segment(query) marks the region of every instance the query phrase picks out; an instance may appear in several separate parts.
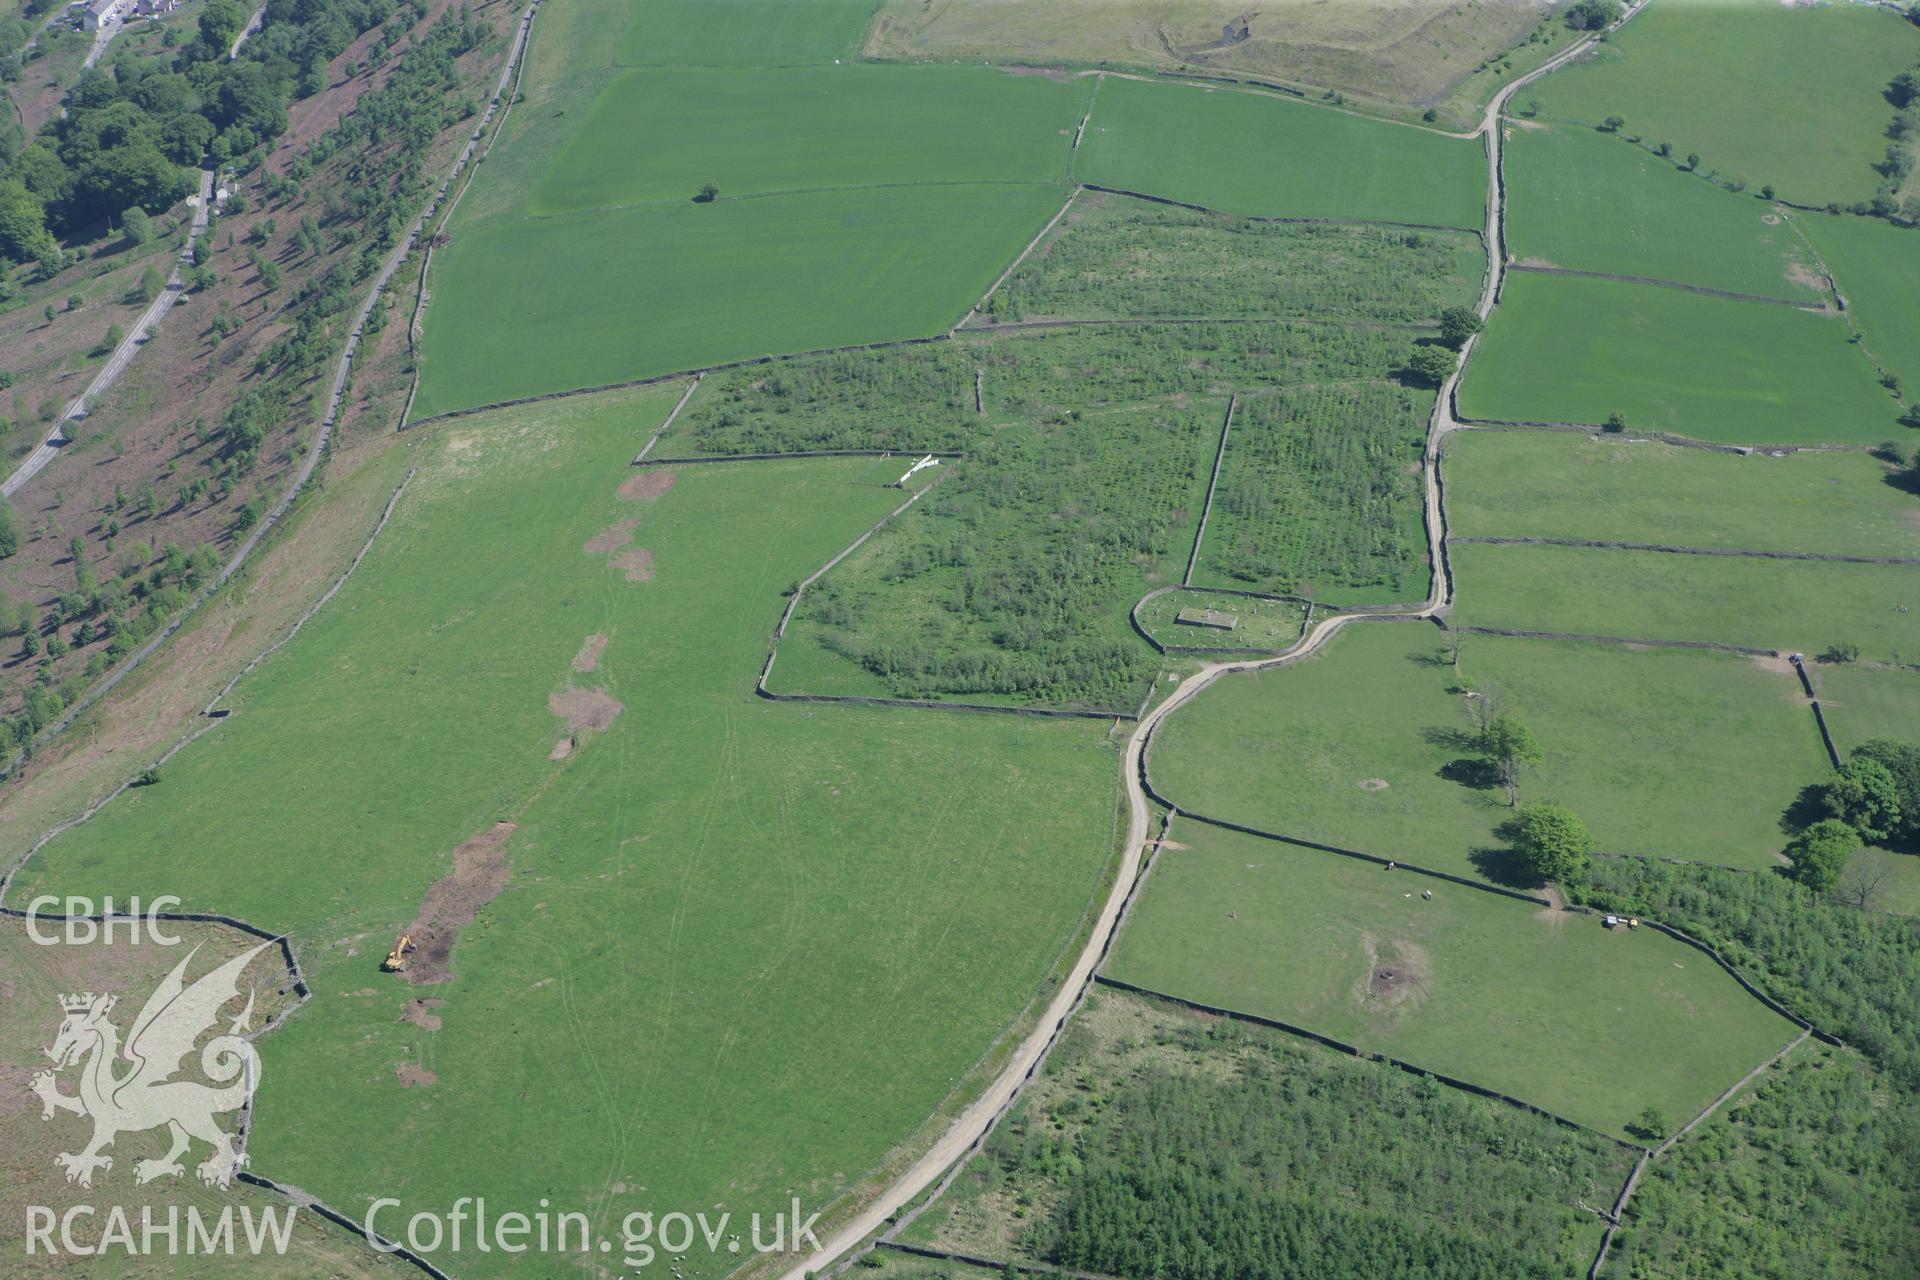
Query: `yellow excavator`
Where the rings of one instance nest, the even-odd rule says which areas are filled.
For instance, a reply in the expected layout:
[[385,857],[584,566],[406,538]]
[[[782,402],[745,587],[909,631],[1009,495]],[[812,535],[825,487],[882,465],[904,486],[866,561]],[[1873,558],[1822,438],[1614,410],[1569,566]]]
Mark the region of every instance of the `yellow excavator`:
[[392,949],[381,967],[386,972],[401,972],[405,969],[407,955],[415,949],[415,944],[410,933],[402,933],[395,942]]

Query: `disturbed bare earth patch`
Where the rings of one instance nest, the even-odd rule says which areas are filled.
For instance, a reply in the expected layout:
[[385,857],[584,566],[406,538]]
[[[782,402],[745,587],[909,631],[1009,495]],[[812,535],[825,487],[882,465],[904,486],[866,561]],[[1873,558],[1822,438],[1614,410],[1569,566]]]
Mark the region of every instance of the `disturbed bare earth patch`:
[[396,1067],[395,1073],[403,1087],[426,1087],[437,1083],[437,1074],[410,1063],[405,1063]]
[[639,523],[637,519],[628,519],[617,523],[595,535],[584,544],[584,551],[588,554],[606,554],[629,544],[632,540],[632,533]]
[[401,1015],[401,1020],[429,1031],[436,1031],[442,1027],[442,1019],[431,1011],[444,1006],[445,1002],[437,998],[425,997],[419,997],[409,1000]]
[[609,637],[597,633],[586,638],[580,651],[571,662],[571,669],[578,674],[596,670],[601,656],[609,641]]
[[617,494],[620,499],[633,502],[650,501],[666,493],[674,485],[675,473],[669,470],[656,470],[637,474],[623,481],[618,488]]
[[567,722],[568,729],[576,736],[607,729],[625,707],[603,690],[570,686],[566,689],[549,695],[548,703],[550,711]]
[[517,826],[512,822],[497,822],[487,831],[473,837],[454,849],[452,869],[428,890],[410,929],[416,949],[402,974],[410,985],[433,985],[451,980],[450,957],[459,929],[474,920],[480,909],[497,896],[505,884],[509,870],[504,845]]
[[624,570],[626,581],[646,581],[652,578],[654,558],[653,554],[648,548],[640,547],[623,551],[611,557],[609,562],[613,567]]

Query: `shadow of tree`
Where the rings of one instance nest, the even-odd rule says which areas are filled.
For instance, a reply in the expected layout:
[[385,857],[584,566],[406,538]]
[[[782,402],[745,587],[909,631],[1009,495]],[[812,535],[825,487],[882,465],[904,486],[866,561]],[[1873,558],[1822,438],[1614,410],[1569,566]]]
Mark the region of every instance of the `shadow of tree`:
[[1475,751],[1478,747],[1478,738],[1467,730],[1451,726],[1430,726],[1421,730],[1423,739],[1430,745],[1448,750],[1461,751]]
[[1510,888],[1525,890],[1538,890],[1542,882],[1526,867],[1517,850],[1508,846],[1474,848],[1469,851],[1469,859],[1481,876],[1493,883]]
[[1784,811],[1779,822],[1779,829],[1788,835],[1796,835],[1814,823],[1830,815],[1823,802],[1824,784],[1815,783],[1804,786]]
[[1437,772],[1438,776],[1448,781],[1477,790],[1485,791],[1500,786],[1500,776],[1497,768],[1491,761],[1475,757],[1463,757],[1445,763]]

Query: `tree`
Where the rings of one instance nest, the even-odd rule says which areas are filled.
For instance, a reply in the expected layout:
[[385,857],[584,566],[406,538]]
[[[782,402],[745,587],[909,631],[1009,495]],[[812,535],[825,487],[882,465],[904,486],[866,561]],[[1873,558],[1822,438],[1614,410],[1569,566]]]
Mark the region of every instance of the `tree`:
[[1852,826],[1836,817],[1817,821],[1797,835],[1786,848],[1790,877],[1818,892],[1824,893],[1838,883],[1849,859],[1860,846],[1859,836]]
[[1457,351],[1475,334],[1482,330],[1484,323],[1476,311],[1465,305],[1456,305],[1445,308],[1440,314],[1439,323],[1442,341],[1449,347]]
[[1481,736],[1482,749],[1496,769],[1507,792],[1509,807],[1517,803],[1519,780],[1525,768],[1543,762],[1544,754],[1535,734],[1512,714],[1498,714],[1488,722]]
[[211,0],[199,17],[198,28],[200,42],[213,58],[223,57],[247,24],[249,12],[236,0]]
[[1862,910],[1876,910],[1881,908],[1884,892],[1889,886],[1892,875],[1891,867],[1884,862],[1876,862],[1850,865],[1832,892],[1835,899]]
[[1566,806],[1552,803],[1533,802],[1520,807],[1515,817],[1502,826],[1500,833],[1510,841],[1526,869],[1541,881],[1565,880],[1579,873],[1585,866],[1594,846],[1594,840],[1582,820]]
[[1618,133],[1627,123],[1623,117],[1616,115],[1608,115],[1599,127],[1601,132]]
[[1776,190],[1772,183],[1767,183],[1762,185],[1760,192],[1761,197],[1766,200],[1770,201],[1775,198]]
[[1920,100],[1920,65],[1902,72],[1891,80],[1889,91],[1893,98],[1895,107],[1904,108]]
[[1852,761],[1871,760],[1883,766],[1894,780],[1900,811],[1896,835],[1905,842],[1920,842],[1920,746],[1887,739],[1870,739],[1853,750],[1851,757]]
[[1884,839],[1900,829],[1902,817],[1898,785],[1891,771],[1876,759],[1857,754],[1838,769],[1821,797],[1828,813],[1852,827],[1862,839],[1869,841]]
[[1625,416],[1621,411],[1616,410],[1609,413],[1603,425],[1605,432],[1618,434],[1626,431],[1628,425]]
[[1701,162],[1701,158],[1698,153],[1689,153],[1687,156],[1682,167],[1688,171],[1693,171],[1697,170]]
[[1664,1138],[1670,1132],[1671,1126],[1666,1114],[1659,1106],[1650,1104],[1642,1111],[1634,1124],[1628,1127],[1645,1140],[1658,1140]]
[[122,225],[125,238],[129,244],[137,246],[146,243],[154,237],[154,227],[151,218],[145,210],[136,205],[126,209],[122,215]]
[[1588,31],[1600,30],[1609,26],[1620,17],[1621,7],[1617,0],[1578,0],[1566,12],[1565,21],[1573,30]]
[[709,182],[701,186],[695,200],[700,203],[711,203],[717,198],[720,189],[716,184]]
[[19,527],[11,505],[0,498],[0,558],[9,557],[18,551],[20,543]]
[[150,265],[143,271],[138,288],[138,295],[144,302],[151,302],[159,297],[165,286],[165,281],[157,267]]
[[1444,346],[1424,345],[1415,348],[1408,360],[1408,370],[1421,382],[1430,386],[1441,386],[1454,372],[1459,361],[1455,352]]

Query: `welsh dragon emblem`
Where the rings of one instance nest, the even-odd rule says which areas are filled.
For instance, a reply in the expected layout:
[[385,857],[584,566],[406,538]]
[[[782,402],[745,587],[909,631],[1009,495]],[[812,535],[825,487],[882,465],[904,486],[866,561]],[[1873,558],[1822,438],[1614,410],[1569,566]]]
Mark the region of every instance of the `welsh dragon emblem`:
[[[213,1153],[195,1169],[202,1183],[225,1189],[246,1159],[213,1118],[246,1105],[260,1081],[261,1065],[257,1050],[244,1037],[254,1010],[254,992],[224,1033],[212,1037],[199,1052],[200,1069],[213,1084],[177,1078],[202,1035],[216,1026],[222,1007],[238,996],[239,978],[251,961],[273,943],[262,943],[188,985],[183,977],[198,947],[188,954],[154,990],[129,1028],[124,1047],[109,1017],[117,998],[90,992],[60,997],[64,1018],[53,1046],[45,1051],[56,1067],[33,1076],[29,1087],[41,1098],[45,1121],[63,1111],[92,1118],[94,1134],[82,1151],[55,1156],[68,1181],[90,1188],[95,1171],[112,1169],[112,1158],[101,1153],[121,1134],[166,1127],[173,1145],[163,1158],[135,1161],[135,1180],[142,1184],[184,1173],[180,1160],[195,1138],[211,1145]],[[60,1093],[56,1073],[78,1064],[78,1094]]]

